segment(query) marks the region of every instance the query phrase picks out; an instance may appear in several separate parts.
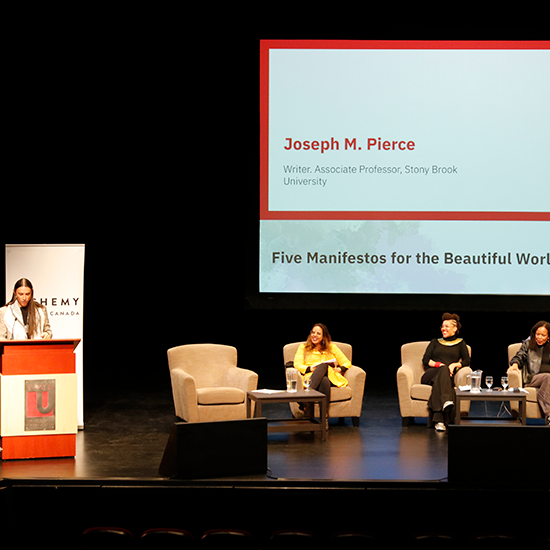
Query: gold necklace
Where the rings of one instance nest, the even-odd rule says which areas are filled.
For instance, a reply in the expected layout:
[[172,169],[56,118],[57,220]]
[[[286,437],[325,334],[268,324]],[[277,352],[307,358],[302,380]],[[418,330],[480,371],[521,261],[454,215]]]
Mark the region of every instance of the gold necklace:
[[438,339],[438,341],[441,345],[448,346],[453,346],[463,341],[463,339],[461,338],[456,338],[455,340],[451,341],[443,340],[445,339],[442,338]]

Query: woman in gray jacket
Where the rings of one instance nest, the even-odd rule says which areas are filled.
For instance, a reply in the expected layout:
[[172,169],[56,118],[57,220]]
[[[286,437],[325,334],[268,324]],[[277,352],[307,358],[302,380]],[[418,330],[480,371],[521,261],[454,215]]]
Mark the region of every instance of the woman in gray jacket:
[[537,388],[537,400],[541,408],[546,419],[546,424],[550,427],[550,323],[542,320],[535,324],[531,330],[530,337],[525,340],[516,354],[510,361],[511,368],[521,370],[523,383],[524,387],[532,387]]

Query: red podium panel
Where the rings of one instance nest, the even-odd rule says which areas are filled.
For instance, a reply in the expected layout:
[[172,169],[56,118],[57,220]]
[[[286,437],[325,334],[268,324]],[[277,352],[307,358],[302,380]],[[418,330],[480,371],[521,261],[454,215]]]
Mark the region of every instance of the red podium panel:
[[76,456],[77,413],[77,387],[74,351],[81,339],[53,339],[51,340],[22,340],[0,341],[0,442],[2,460],[13,459],[65,457]]
[[5,375],[32,374],[57,373],[76,373],[74,350],[81,340],[68,340],[52,339],[50,340],[20,340],[0,341],[0,374]]

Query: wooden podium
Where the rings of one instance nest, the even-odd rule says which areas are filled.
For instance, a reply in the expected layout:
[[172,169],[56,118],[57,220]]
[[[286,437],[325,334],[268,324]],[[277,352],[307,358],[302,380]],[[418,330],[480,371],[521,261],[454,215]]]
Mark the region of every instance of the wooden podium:
[[62,457],[74,457],[76,453],[76,434],[78,429],[77,408],[77,378],[74,351],[81,339],[54,339],[50,340],[0,340],[0,443],[2,460],[18,459]]

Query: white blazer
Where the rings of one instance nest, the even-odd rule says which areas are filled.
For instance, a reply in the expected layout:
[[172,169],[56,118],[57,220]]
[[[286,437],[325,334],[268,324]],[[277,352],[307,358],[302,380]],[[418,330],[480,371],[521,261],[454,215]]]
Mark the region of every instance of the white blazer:
[[51,338],[52,334],[46,308],[36,303],[39,319],[38,326],[33,334],[28,334],[28,328],[24,323],[22,313],[18,301],[0,308],[0,339],[8,340],[41,339],[43,333],[48,333]]

